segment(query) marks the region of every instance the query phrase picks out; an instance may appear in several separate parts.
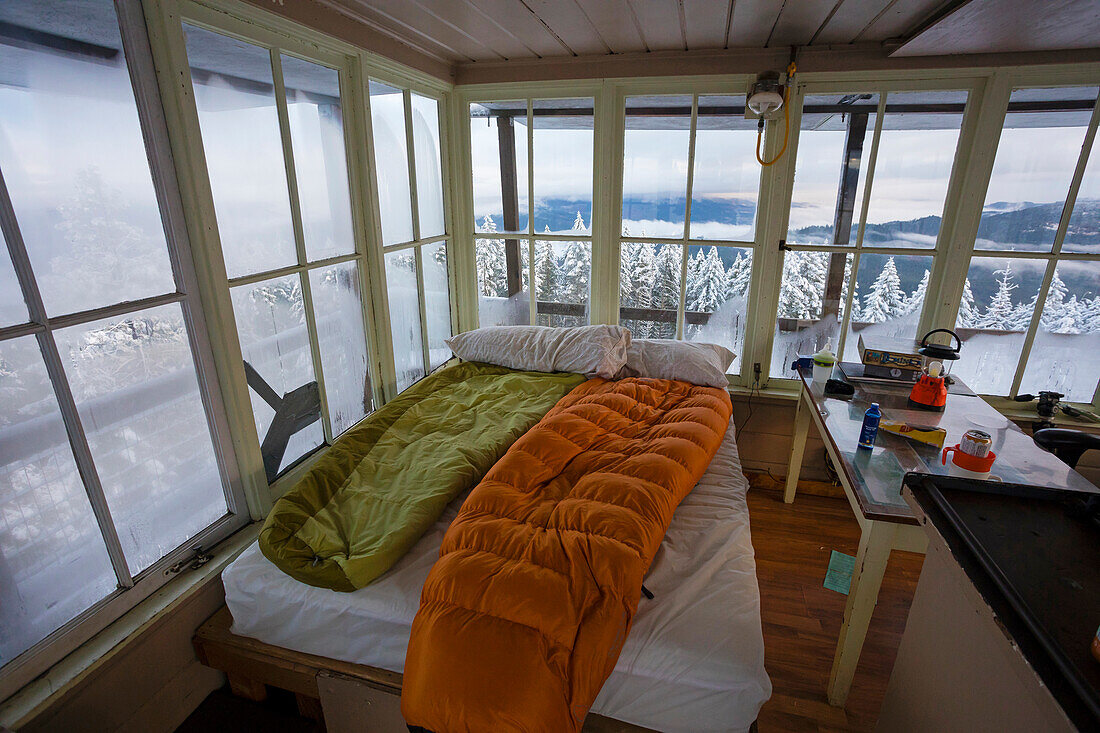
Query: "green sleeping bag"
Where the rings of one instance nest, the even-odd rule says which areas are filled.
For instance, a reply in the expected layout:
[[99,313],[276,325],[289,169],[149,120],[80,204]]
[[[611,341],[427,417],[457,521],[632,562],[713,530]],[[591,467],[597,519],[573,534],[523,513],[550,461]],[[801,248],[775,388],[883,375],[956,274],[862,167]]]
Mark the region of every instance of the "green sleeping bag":
[[258,538],[262,553],[285,573],[306,584],[348,592],[364,587],[388,570],[435,522],[451,500],[481,479],[506,450],[560,399],[585,379],[578,374],[522,372],[491,365],[466,362],[449,367],[421,380],[339,438],[301,481],[275,503]]

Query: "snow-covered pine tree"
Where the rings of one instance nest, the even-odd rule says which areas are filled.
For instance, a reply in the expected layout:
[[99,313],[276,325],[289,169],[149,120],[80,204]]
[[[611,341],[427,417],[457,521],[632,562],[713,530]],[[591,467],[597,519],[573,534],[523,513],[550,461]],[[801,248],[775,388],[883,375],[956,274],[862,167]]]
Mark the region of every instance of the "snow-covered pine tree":
[[1044,331],[1058,333],[1078,333],[1077,326],[1080,305],[1075,296],[1070,301],[1066,300],[1068,288],[1055,270],[1044,304],[1042,313],[1040,317],[1040,326]]
[[752,262],[752,251],[748,250],[744,252],[739,252],[726,274],[726,290],[725,295],[726,299],[747,295],[751,280]]
[[861,314],[863,323],[877,323],[885,321],[897,316],[900,312],[905,300],[894,258],[889,257],[882,270],[873,283],[869,293],[865,296]]
[[840,310],[840,316],[843,317],[844,313],[845,300],[848,296],[849,283],[854,289],[851,299],[852,311],[851,322],[862,322],[861,317],[859,286],[858,279],[852,283],[852,262],[853,260],[851,256],[845,258],[845,263],[842,286],[842,300]]
[[[495,239],[477,239],[475,243],[475,262],[478,281],[478,292],[480,296],[491,297],[505,297],[507,285],[506,274],[506,261],[503,241]],[[495,233],[497,229],[494,221],[489,215],[485,215],[477,231],[488,233]]]
[[981,317],[981,315],[976,305],[969,278],[965,278],[964,289],[958,313],[957,323],[960,328],[975,328]]
[[[650,307],[678,312],[680,297],[682,245],[666,244],[661,246],[656,256],[654,282]],[[650,336],[654,338],[674,338],[676,333],[676,325],[675,318],[670,322],[654,322],[650,329]]]
[[589,288],[591,268],[591,248],[587,242],[579,241],[572,241],[567,243],[560,270],[560,279],[559,290],[566,303],[587,303],[589,296]]
[[817,318],[820,312],[822,290],[813,293],[815,285],[813,281],[815,266],[807,259],[815,253],[796,251],[787,251],[784,256],[783,272],[778,313],[781,318],[808,319]]
[[1005,269],[996,271],[995,275],[1000,275],[998,281],[998,289],[992,297],[986,310],[977,321],[977,328],[995,330],[1014,330],[1015,312],[1016,308],[1012,302],[1011,293],[1017,286],[1012,280],[1011,264],[1007,263]]
[[711,246],[703,259],[699,276],[698,297],[696,310],[703,312],[713,313],[721,306],[725,299],[726,273],[723,262],[716,246]]
[[1082,333],[1100,333],[1100,295],[1099,295],[1086,302],[1082,301],[1081,314],[1080,320]]
[[582,232],[587,233],[588,229],[584,221],[580,211],[578,211],[572,227],[572,231],[578,232]]
[[690,311],[697,311],[702,287],[701,280],[702,274],[705,264],[705,255],[702,248],[699,248],[694,256],[689,255],[687,271],[687,277],[685,289],[686,295],[686,309]]
[[909,315],[920,309],[923,304],[930,276],[930,271],[926,269],[919,283],[910,296],[905,301],[898,315]]

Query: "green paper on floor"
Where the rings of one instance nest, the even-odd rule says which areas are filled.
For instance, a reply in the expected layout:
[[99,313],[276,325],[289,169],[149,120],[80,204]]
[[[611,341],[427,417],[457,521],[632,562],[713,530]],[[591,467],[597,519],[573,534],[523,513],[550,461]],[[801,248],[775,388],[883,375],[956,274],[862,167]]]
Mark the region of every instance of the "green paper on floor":
[[826,576],[823,584],[825,588],[847,595],[848,594],[855,563],[855,557],[832,550]]

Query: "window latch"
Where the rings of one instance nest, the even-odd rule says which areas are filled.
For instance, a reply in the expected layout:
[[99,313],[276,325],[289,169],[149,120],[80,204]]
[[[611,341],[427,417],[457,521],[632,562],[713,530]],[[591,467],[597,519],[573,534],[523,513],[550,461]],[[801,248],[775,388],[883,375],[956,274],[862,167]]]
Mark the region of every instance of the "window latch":
[[779,251],[783,252],[790,251],[790,250],[785,239],[780,239],[778,245]]
[[165,575],[175,575],[186,569],[193,570],[197,569],[203,566],[213,559],[213,556],[203,551],[202,546],[195,546],[191,548],[192,554],[177,562],[165,570]]

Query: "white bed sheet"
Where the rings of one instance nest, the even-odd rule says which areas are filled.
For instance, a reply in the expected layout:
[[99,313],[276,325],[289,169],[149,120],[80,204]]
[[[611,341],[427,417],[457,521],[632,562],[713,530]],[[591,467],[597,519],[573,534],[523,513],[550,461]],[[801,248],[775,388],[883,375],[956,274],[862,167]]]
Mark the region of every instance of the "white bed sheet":
[[[748,729],[772,691],[765,669],[758,586],[745,497],[748,485],[741,469],[732,424],[706,473],[678,508],[644,583],[655,598],[641,598],[632,628],[616,666],[591,708],[592,712],[661,731],[742,731]],[[438,522],[391,570],[367,587],[348,594],[304,585],[278,570],[253,544],[223,572],[226,600],[234,620],[232,632],[299,651],[401,672],[422,586],[438,554],[444,532],[457,513],[464,496],[452,502]]]

